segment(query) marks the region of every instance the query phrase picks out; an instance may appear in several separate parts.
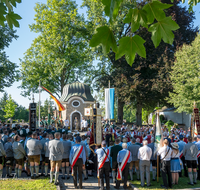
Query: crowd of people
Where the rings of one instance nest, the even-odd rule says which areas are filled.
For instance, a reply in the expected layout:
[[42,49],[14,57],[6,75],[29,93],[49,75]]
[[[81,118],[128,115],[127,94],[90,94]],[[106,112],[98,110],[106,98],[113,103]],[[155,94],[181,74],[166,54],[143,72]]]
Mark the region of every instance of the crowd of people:
[[[86,181],[91,176],[100,178],[100,189],[104,190],[104,178],[106,183],[106,189],[110,190],[110,177],[115,184],[115,188],[119,189],[121,183],[123,178],[123,188],[127,190],[127,184],[128,178],[141,181],[141,186],[144,187],[146,181],[147,187],[151,186],[151,180],[155,181],[158,171],[158,175],[162,174],[163,183],[162,188],[171,188],[179,182],[179,177],[182,177],[182,170],[184,170],[184,176],[188,177],[190,186],[196,184],[198,178],[200,181],[200,166],[197,172],[197,165],[200,161],[200,136],[195,137],[191,137],[188,131],[185,131],[181,128],[172,128],[170,132],[165,126],[162,127],[163,141],[162,147],[157,151],[155,151],[154,140],[155,142],[155,126],[146,126],[138,127],[135,125],[129,126],[124,123],[120,126],[115,126],[114,123],[109,124],[105,121],[102,122],[102,141],[101,145],[90,145],[90,139],[92,131],[90,127],[84,134],[80,135],[78,131],[74,132],[69,131],[68,126],[60,126],[57,130],[53,125],[48,127],[43,125],[32,133],[28,125],[20,126],[22,125],[11,125],[0,124],[0,177],[13,177],[13,175],[20,178],[23,171],[33,179],[50,175],[50,183],[58,184],[58,177],[62,172],[62,179],[69,179],[72,175],[75,188],[82,188],[82,172]],[[159,156],[159,165],[157,162],[157,156]],[[152,179],[149,175],[152,171]],[[5,167],[5,171],[3,174],[3,167]]]

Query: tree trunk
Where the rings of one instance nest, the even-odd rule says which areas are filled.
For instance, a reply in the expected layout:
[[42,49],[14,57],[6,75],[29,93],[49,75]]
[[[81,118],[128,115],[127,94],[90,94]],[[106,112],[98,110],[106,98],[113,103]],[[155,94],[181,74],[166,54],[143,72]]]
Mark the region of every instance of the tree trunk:
[[118,123],[121,123],[122,125],[123,119],[123,110],[124,102],[120,101],[120,99],[118,99]]
[[136,109],[137,107],[136,114],[136,125],[141,126],[142,124],[142,105],[140,101],[137,101],[137,105]]

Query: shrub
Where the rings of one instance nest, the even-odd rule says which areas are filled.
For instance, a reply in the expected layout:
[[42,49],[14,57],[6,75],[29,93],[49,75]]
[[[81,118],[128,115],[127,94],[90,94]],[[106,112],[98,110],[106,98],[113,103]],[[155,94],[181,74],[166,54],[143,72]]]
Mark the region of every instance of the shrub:
[[165,124],[167,127],[169,132],[171,129],[171,128],[174,124],[175,123],[171,120],[168,120]]
[[165,119],[164,115],[160,115],[160,117],[159,115],[161,123],[165,123],[162,121],[165,121]]
[[156,115],[155,113],[152,117],[152,122],[151,120],[152,124],[155,124],[156,116]]

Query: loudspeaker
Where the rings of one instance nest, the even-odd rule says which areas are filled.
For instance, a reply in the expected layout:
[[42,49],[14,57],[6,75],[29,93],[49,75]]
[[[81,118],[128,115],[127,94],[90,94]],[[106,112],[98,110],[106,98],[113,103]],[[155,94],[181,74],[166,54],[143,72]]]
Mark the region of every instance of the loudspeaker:
[[31,131],[35,131],[36,129],[37,122],[36,111],[36,103],[30,103],[29,106],[29,121],[30,129]]

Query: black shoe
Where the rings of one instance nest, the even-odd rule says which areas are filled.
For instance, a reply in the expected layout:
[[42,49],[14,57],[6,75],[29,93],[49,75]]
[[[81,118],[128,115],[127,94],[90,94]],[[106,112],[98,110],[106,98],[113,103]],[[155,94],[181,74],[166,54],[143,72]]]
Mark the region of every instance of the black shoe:
[[38,179],[39,177],[40,176],[35,176],[35,179]]
[[54,185],[58,186],[59,184],[59,182],[55,182]]
[[43,172],[41,175],[40,173],[40,176],[44,176]]
[[75,189],[78,189],[77,185],[76,187],[75,185]]
[[146,186],[148,187],[153,186],[151,184],[149,185]]
[[85,178],[83,179],[86,180],[89,178],[87,177]]
[[12,178],[10,177],[14,177],[14,175],[10,174],[11,175],[7,175],[7,177]]
[[35,179],[35,177],[33,176],[31,176],[31,179]]
[[162,185],[160,186],[163,188],[168,189],[166,186]]
[[195,184],[197,184],[197,182],[192,182]]
[[194,186],[194,184],[190,183],[189,181],[188,184]]
[[49,183],[53,183],[54,182],[50,180]]
[[137,181],[140,181],[140,179],[137,179]]
[[118,187],[114,186],[115,189],[120,189]]
[[142,187],[144,187],[145,185],[142,186],[140,183],[141,188]]
[[64,179],[66,178],[62,176],[61,178]]
[[67,179],[70,179],[70,177],[67,177]]
[[156,181],[156,179],[152,179],[152,181]]
[[94,174],[89,175],[88,173],[89,178],[90,177],[94,176],[92,175]]
[[27,176],[31,176],[32,175],[27,173]]

